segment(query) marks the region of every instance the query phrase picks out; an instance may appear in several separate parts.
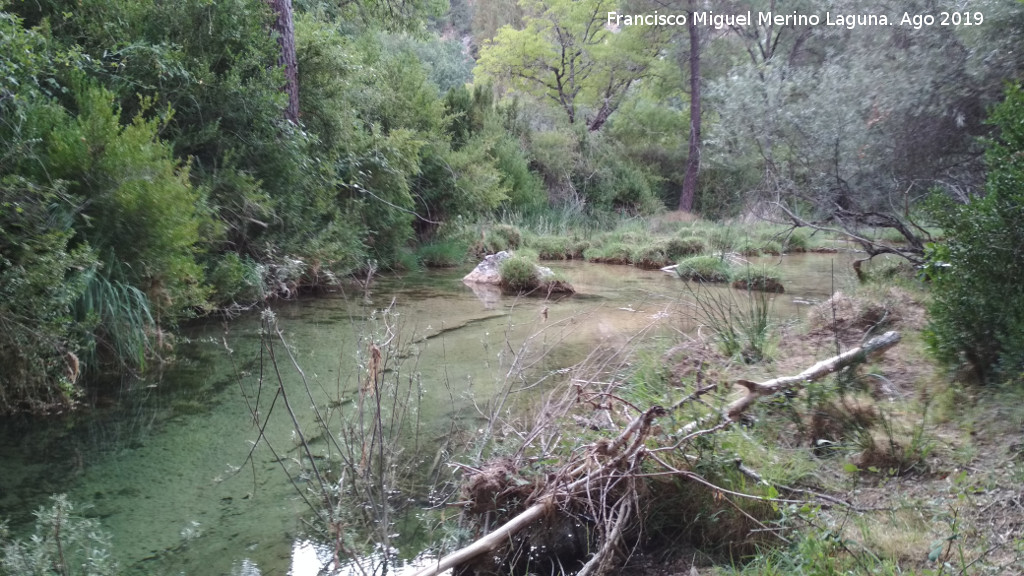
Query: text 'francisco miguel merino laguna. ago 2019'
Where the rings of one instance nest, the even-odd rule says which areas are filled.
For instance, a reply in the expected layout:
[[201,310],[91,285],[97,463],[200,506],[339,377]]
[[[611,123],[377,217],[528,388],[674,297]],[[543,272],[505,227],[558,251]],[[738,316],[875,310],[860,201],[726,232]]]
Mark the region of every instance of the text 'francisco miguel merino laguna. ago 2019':
[[[896,21],[883,14],[834,14],[826,11],[824,15],[816,14],[800,14],[795,12],[788,14],[782,14],[770,12],[757,12],[756,17],[752,11],[744,13],[721,14],[710,11],[698,11],[692,13],[693,23],[700,26],[708,26],[717,29],[739,26],[757,25],[798,26],[814,26],[821,25],[845,27],[851,29],[861,26],[890,26]],[[665,14],[657,12],[646,14],[625,14],[614,12],[607,12],[607,25],[612,28],[624,26],[679,26],[688,24],[689,13]]]

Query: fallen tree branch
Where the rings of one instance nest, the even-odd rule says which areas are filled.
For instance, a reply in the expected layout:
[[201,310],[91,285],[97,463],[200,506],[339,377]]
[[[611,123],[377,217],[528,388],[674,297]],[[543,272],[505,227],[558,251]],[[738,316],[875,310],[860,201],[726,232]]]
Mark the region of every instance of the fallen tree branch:
[[[594,455],[611,456],[605,463],[568,483],[561,490],[558,481],[548,485],[545,494],[535,503],[500,527],[469,545],[443,557],[436,563],[418,572],[413,576],[435,576],[448,569],[467,562],[504,544],[508,543],[513,535],[526,528],[554,509],[556,493],[572,493],[598,479],[613,470],[617,470],[621,462],[636,461],[633,457],[643,446],[654,419],[665,414],[664,408],[656,406],[647,410],[632,421],[620,435],[611,443],[595,445],[592,450]],[[584,463],[560,477],[564,480],[568,480],[588,470],[590,464]],[[633,441],[626,449],[622,450],[631,437]],[[628,512],[628,507],[619,512]]]
[[747,388],[747,394],[729,405],[725,411],[729,418],[734,421],[748,408],[761,397],[776,394],[824,377],[850,365],[862,363],[872,355],[883,352],[901,341],[901,335],[895,331],[890,331],[865,343],[864,345],[823,361],[819,362],[795,376],[783,376],[761,383],[738,379],[737,383]]
[[[849,366],[862,363],[872,356],[886,351],[901,340],[900,332],[890,331],[882,335],[871,339],[862,346],[817,363],[795,376],[783,376],[760,383],[741,379],[735,382],[747,389],[747,394],[729,404],[721,413],[727,421],[734,422],[761,397],[768,396],[799,387],[808,382],[815,381]],[[689,435],[706,422],[706,417],[692,421],[680,429],[680,435]],[[710,430],[719,430],[718,425]]]
[[479,539],[469,545],[443,557],[436,563],[418,572],[413,576],[435,576],[447,570],[493,550],[508,542],[511,537],[534,522],[542,518],[554,508],[554,499],[549,495],[537,503],[531,506],[498,529]]
[[[539,491],[540,495],[534,503],[504,524],[471,544],[445,556],[432,565],[417,572],[414,576],[436,576],[447,569],[463,564],[512,541],[512,537],[555,510],[558,498],[591,493],[608,494],[612,485],[620,480],[666,475],[687,478],[724,494],[780,503],[793,503],[802,501],[751,495],[725,489],[713,484],[694,472],[676,468],[657,456],[658,451],[677,449],[681,443],[677,441],[673,447],[647,449],[646,445],[655,419],[668,413],[664,408],[655,405],[633,419],[614,440],[602,440],[590,446],[581,461],[570,462]],[[816,364],[794,376],[785,376],[758,383],[746,380],[736,382],[747,389],[747,393],[717,413],[721,420],[704,430],[696,430],[710,418],[697,419],[683,427],[681,434],[686,439],[711,434],[726,428],[761,397],[793,389],[865,360],[894,346],[901,338],[899,332],[891,331],[867,342],[862,346]],[[582,574],[601,574],[608,570],[630,515],[635,512],[634,494],[626,489],[625,495],[607,509],[615,511],[614,516],[608,515],[608,529],[597,553],[584,565]],[[646,454],[666,470],[660,473],[642,473],[639,464]],[[714,389],[713,385],[698,390],[683,400],[693,400]],[[823,501],[849,506],[841,500],[814,493],[809,493]],[[741,466],[741,471],[762,481],[756,473]],[[796,493],[807,492],[785,487]]]

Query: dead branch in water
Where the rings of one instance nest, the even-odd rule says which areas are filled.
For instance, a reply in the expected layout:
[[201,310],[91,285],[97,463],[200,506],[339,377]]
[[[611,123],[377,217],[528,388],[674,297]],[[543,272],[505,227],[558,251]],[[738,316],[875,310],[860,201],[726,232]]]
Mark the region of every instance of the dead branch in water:
[[[740,493],[716,486],[693,472],[674,467],[658,456],[658,452],[676,450],[690,440],[726,429],[760,398],[801,387],[805,384],[866,360],[871,356],[884,352],[900,341],[900,333],[892,331],[868,341],[863,346],[815,364],[797,375],[780,377],[763,382],[739,380],[735,383],[747,389],[744,396],[728,404],[718,415],[717,422],[699,430],[711,418],[702,418],[685,425],[673,445],[648,448],[648,441],[656,418],[667,415],[669,411],[659,406],[651,407],[630,421],[616,438],[601,440],[587,447],[582,455],[565,464],[561,473],[553,475],[525,510],[475,542],[443,557],[436,563],[418,572],[415,576],[435,576],[448,569],[463,564],[512,541],[515,535],[542,519],[569,499],[576,498],[602,505],[604,523],[597,527],[602,540],[597,551],[584,565],[578,574],[603,574],[612,569],[630,517],[638,513],[635,482],[645,477],[669,475],[695,481],[712,489],[721,496],[731,495],[771,502],[786,503],[795,501]],[[791,493],[802,493],[831,505],[848,505],[839,499],[787,487]],[[658,465],[663,471],[654,474],[641,471],[640,466],[646,458]],[[697,391],[684,399],[692,401],[708,391],[711,387]],[[627,486],[627,490],[617,490],[614,496],[608,497],[616,486]],[[673,409],[681,408],[685,401],[674,403]],[[764,480],[746,468],[745,473]]]

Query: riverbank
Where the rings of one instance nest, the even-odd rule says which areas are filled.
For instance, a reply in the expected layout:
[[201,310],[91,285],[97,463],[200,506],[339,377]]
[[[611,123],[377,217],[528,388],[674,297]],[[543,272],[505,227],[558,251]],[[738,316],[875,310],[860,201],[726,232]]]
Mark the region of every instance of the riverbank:
[[[404,328],[377,374],[389,382],[418,382],[425,393],[417,408],[421,437],[445,437],[440,448],[419,448],[412,460],[395,460],[398,466],[457,472],[402,486],[400,493],[431,502],[427,509],[396,503],[399,564],[426,549],[442,553],[472,538],[442,503],[465,501],[455,487],[495,460],[518,485],[503,515],[529,500],[522,488],[536,485],[591,446],[614,437],[638,410],[671,405],[710,383],[719,386],[698,405],[658,417],[650,448],[663,444],[676,428],[737,397],[734,382],[792,374],[886,329],[900,330],[904,340],[887,355],[842,378],[763,403],[744,424],[687,447],[672,460],[679,469],[696,470],[719,491],[682,479],[663,484],[654,477],[639,479],[640,492],[662,496],[644,515],[644,538],[628,566],[653,571],[641,562],[675,553],[674,564],[683,574],[696,557],[700,575],[732,564],[760,574],[776,562],[831,562],[928,569],[927,556],[951,519],[949,504],[963,498],[1003,511],[1003,528],[1013,527],[1013,506],[1000,496],[1004,487],[1020,484],[1011,453],[1016,415],[991,397],[949,379],[926,355],[922,339],[924,291],[890,262],[865,269],[884,282],[860,286],[850,274],[849,256],[808,255],[753,258],[755,264],[782,265],[790,288],[785,295],[758,295],[723,286],[689,284],[659,271],[573,261],[555,265],[581,292],[557,303],[507,297],[480,298],[461,284],[462,270],[377,278],[346,305],[334,297],[280,302],[274,307],[301,367],[328,395],[316,403],[330,418],[353,418],[351,391],[373,367],[371,342],[385,342],[393,322],[377,314],[394,299]],[[210,369],[185,356],[189,385],[169,379],[132,386],[135,399],[124,407],[137,418],[45,434],[49,453],[60,455],[62,481],[21,471],[41,505],[50,492],[67,491],[114,535],[115,557],[143,542],[129,568],[140,573],[172,573],[181,559],[206,567],[217,558],[226,574],[250,561],[268,573],[295,569],[297,558],[329,564],[336,549],[326,535],[294,521],[311,513],[298,494],[320,494],[311,479],[313,460],[337,475],[337,453],[313,433],[314,460],[289,451],[288,470],[302,480],[298,493],[273,455],[260,451],[257,490],[239,476],[224,483],[208,483],[242,461],[252,437],[241,423],[253,419],[242,400],[256,398],[256,327],[210,325],[181,344],[209,356],[250,358],[236,367]],[[1002,537],[957,503],[965,557],[972,561]],[[806,498],[801,489],[852,503],[852,509],[812,500],[808,507],[746,499],[728,492],[792,500]],[[714,310],[754,311],[770,305],[771,321],[759,325],[760,314],[717,317],[738,329],[732,337],[716,331]],[[347,517],[353,530],[342,554],[364,562],[359,517]],[[293,423],[274,423],[274,444],[295,447]],[[1004,545],[974,563],[985,567],[1015,559]],[[570,399],[564,419],[543,417],[547,400]],[[351,320],[362,324],[370,340],[343,336],[335,327]],[[166,515],[161,534],[143,535],[137,521]],[[856,546],[853,553],[822,536],[840,528]],[[452,367],[457,357],[486,370],[469,378]],[[771,489],[736,471],[737,458],[771,484]],[[190,470],[194,446],[206,446],[203,469]],[[233,519],[253,517],[262,529],[255,537]],[[580,397],[580,384],[610,386],[597,395]],[[340,348],[356,362],[349,372],[335,362]],[[294,372],[285,384],[292,394],[306,394]],[[160,512],[133,517],[151,501],[164,502]],[[217,430],[218,448],[200,439],[205,430]],[[303,412],[301,429],[316,431],[319,425]],[[267,497],[289,503],[270,514]],[[567,518],[585,519],[593,514],[576,508]],[[173,488],[183,473],[192,489]],[[231,407],[231,418],[215,417],[221,406]],[[71,438],[95,438],[95,450]],[[164,498],[175,493],[186,499],[167,505]],[[910,537],[886,537],[897,526]],[[980,431],[973,436],[961,433],[965,425]],[[239,376],[249,392],[237,395]],[[22,493],[5,487],[8,498]]]
[[[517,534],[496,556],[505,560],[473,566],[480,573],[516,571],[526,556],[533,565],[574,566],[590,573],[594,556],[555,543],[575,533],[565,525],[587,526],[592,539],[581,548],[630,550],[629,554],[608,553],[605,559],[628,574],[656,574],[941,573],[1016,574],[1024,566],[1019,549],[1023,514],[1012,495],[1018,493],[1024,478],[1019,463],[1019,432],[1024,423],[1024,412],[1007,403],[1018,391],[1012,386],[980,390],[938,368],[925,349],[925,293],[907,276],[837,294],[810,310],[804,323],[774,327],[759,355],[727,352],[727,339],[710,324],[703,338],[689,339],[662,354],[634,353],[621,381],[582,378],[575,405],[553,419],[554,405],[538,411],[551,419],[529,429],[526,438],[548,437],[543,428],[562,428],[564,445],[553,469],[526,464],[552,459],[551,447],[525,442],[513,451],[523,462],[502,459],[467,480],[474,516],[490,533],[545,494],[559,494],[558,480],[581,452],[616,456],[615,437],[631,442],[630,427],[652,413],[649,432],[642,424],[645,447],[629,456],[647,460],[617,483],[577,501],[569,483],[563,496],[555,496],[558,520],[546,520]],[[798,386],[759,405],[741,418],[742,426],[723,428],[712,415],[744,388],[732,383],[791,375],[821,359],[855,347],[886,330],[897,330],[904,338],[892,352],[833,378]],[[497,522],[479,504],[505,494]],[[588,382],[604,382],[597,391]]]

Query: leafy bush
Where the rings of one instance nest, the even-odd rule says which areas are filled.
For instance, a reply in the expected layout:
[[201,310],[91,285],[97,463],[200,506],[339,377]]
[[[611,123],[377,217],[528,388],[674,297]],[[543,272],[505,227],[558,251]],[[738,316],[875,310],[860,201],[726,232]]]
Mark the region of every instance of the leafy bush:
[[1018,374],[1024,367],[1024,252],[1021,248],[1024,244],[1024,89],[1018,86],[1007,90],[1005,101],[992,110],[989,121],[1000,129],[999,139],[990,143],[985,157],[989,170],[986,197],[973,199],[969,204],[956,206],[944,199],[936,200],[931,212],[947,235],[946,245],[930,245],[928,273],[933,280],[934,298],[931,306],[930,339],[932,347],[940,358],[953,363],[965,360],[984,378],[999,370],[1007,374]]
[[218,304],[229,304],[233,302],[250,302],[261,300],[264,296],[264,282],[260,266],[247,257],[240,257],[237,253],[229,252],[219,258],[213,268],[208,272],[207,277],[209,283],[213,289],[211,299]]
[[695,256],[679,261],[676,271],[681,279],[705,282],[729,282],[732,276],[732,271],[727,261],[715,256]]
[[78,235],[96,249],[108,270],[107,276],[119,275],[123,281],[145,293],[155,317],[171,322],[206,304],[203,272],[195,258],[199,248],[202,202],[199,192],[190,185],[188,167],[179,165],[173,158],[170,147],[159,140],[160,122],[137,115],[127,127],[120,124],[121,111],[115,106],[113,93],[82,81],[74,91],[78,114],[56,125],[46,139],[47,151],[40,163],[46,174],[38,177],[68,181],[68,191],[83,204],[76,218],[75,227]]
[[42,408],[65,403],[71,399],[83,334],[91,325],[74,325],[70,313],[71,307],[85,292],[85,283],[78,271],[91,269],[98,265],[94,252],[87,246],[71,247],[73,232],[70,228],[52,226],[57,214],[70,208],[72,201],[61,188],[45,188],[14,177],[0,179],[0,327],[0,365],[0,414],[17,406]]

